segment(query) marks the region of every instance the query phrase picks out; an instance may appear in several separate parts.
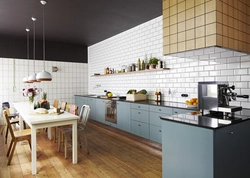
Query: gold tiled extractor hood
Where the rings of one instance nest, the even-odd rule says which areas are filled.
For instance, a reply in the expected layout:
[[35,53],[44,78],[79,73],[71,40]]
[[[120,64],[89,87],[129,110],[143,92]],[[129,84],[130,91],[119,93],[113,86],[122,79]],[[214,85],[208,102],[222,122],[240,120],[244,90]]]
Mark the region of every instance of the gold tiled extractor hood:
[[218,46],[244,52],[250,52],[250,0],[163,0],[163,50],[164,54],[168,54],[190,50],[213,46]]

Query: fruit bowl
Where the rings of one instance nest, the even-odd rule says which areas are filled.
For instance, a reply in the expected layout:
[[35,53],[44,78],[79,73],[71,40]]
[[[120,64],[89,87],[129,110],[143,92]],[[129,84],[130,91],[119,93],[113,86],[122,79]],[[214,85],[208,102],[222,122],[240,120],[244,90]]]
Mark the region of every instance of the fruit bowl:
[[187,107],[197,107],[198,105],[198,99],[196,98],[191,98],[190,100],[186,100],[186,103]]

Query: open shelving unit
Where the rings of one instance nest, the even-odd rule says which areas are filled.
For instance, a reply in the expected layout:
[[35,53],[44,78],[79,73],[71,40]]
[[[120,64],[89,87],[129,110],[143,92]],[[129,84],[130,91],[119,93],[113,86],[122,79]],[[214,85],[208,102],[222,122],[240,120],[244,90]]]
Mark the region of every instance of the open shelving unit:
[[96,75],[98,74],[92,75],[90,76],[92,77],[107,76],[118,75],[130,74],[134,73],[138,73],[151,72],[157,71],[170,70],[170,68],[161,68],[157,69],[148,69],[137,71],[125,72],[110,74],[100,74]]

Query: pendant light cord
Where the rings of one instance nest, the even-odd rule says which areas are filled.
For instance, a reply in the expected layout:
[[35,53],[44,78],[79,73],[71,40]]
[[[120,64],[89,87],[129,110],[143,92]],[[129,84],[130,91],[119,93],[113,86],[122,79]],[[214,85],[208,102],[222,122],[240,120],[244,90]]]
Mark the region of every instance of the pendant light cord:
[[44,22],[44,9],[45,3],[43,6],[43,54],[44,66],[44,70],[45,68],[45,30],[44,29],[45,29],[44,25],[45,27]]
[[36,47],[35,42],[35,23],[36,19],[35,18],[31,19],[33,20],[33,31],[34,29],[33,36],[33,42],[34,40],[33,45],[33,60],[34,72],[35,74],[35,45]]
[[28,76],[29,74],[29,31],[30,31],[27,27],[26,32],[27,30],[27,51],[28,65]]

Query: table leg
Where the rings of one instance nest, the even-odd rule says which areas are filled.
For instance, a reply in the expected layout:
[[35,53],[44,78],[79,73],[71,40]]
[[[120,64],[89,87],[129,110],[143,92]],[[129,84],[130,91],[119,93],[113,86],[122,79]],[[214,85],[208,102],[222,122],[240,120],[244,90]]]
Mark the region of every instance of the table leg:
[[72,162],[73,164],[77,164],[77,121],[76,119],[72,125],[72,147],[73,145],[72,150]]
[[51,129],[52,131],[51,127],[48,127],[47,134],[49,135],[47,135],[49,140],[52,140],[54,136],[52,136],[52,134]]
[[31,130],[31,150],[32,148],[31,153],[32,151],[31,159],[32,175],[35,175],[37,173],[36,166],[37,157],[36,154],[36,128],[32,127]]

